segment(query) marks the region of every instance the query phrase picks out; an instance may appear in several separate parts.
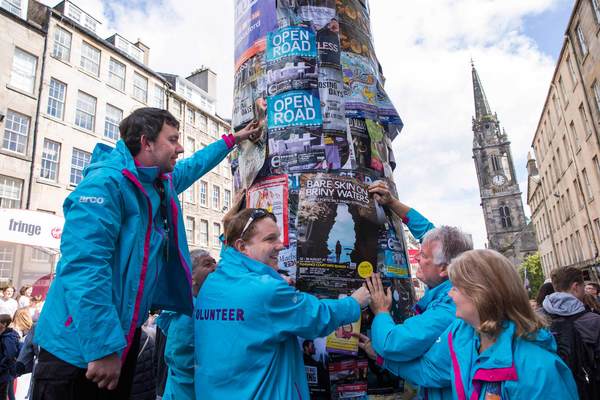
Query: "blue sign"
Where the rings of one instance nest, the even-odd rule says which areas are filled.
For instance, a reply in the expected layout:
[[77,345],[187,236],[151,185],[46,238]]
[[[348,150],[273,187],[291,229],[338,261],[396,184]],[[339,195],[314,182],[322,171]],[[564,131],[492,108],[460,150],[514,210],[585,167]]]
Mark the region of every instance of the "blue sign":
[[268,129],[278,129],[293,126],[307,126],[322,125],[321,105],[317,90],[293,90],[267,98],[267,113]]
[[267,49],[266,58],[267,62],[272,61],[291,56],[298,57],[308,57],[317,58],[316,34],[307,28],[300,26],[291,26],[271,32],[267,35]]

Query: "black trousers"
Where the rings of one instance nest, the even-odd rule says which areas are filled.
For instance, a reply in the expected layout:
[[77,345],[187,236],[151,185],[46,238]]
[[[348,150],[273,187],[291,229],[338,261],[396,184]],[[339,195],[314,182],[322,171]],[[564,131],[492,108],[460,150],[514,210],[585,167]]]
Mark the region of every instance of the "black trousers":
[[137,328],[132,344],[121,370],[117,388],[113,390],[99,389],[97,384],[86,378],[86,370],[72,365],[58,358],[41,347],[35,372],[33,388],[32,400],[128,400],[130,396],[139,349],[141,329]]

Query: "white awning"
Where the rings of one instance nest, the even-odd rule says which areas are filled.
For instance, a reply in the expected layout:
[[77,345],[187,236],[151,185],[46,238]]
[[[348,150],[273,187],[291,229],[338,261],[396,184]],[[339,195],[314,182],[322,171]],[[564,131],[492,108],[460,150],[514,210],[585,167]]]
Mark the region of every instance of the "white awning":
[[59,250],[62,231],[64,223],[64,218],[48,213],[19,209],[0,209],[0,241],[22,244],[33,246]]

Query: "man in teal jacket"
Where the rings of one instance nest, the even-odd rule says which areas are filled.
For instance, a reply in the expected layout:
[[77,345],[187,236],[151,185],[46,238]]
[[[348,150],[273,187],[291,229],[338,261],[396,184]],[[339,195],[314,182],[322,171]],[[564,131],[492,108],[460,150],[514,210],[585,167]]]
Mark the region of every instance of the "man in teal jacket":
[[143,108],[135,111],[120,123],[121,139],[114,149],[102,144],[96,146],[83,180],[63,203],[65,222],[61,244],[62,256],[36,329],[35,342],[41,346],[33,399],[104,399],[129,398],[141,326],[147,318],[150,307],[191,314],[193,309],[189,258],[181,210],[177,196],[224,159],[235,143],[258,133],[257,125],[253,123],[238,133],[227,135],[181,162],[176,162],[183,149],[179,142],[178,122],[168,111],[151,108]]
[[[407,361],[420,357],[427,352],[441,334],[455,319],[455,306],[448,293],[452,285],[448,279],[447,268],[451,260],[463,252],[472,249],[472,241],[456,228],[445,226],[437,228],[417,211],[405,205],[392,196],[386,183],[379,180],[370,186],[369,191],[380,204],[386,206],[400,217],[415,237],[422,242],[418,258],[419,266],[416,277],[427,285],[426,293],[415,306],[416,315],[406,320],[401,324],[395,324],[389,312],[391,304],[391,292],[383,304],[375,301],[370,304],[375,317],[371,329],[371,339],[363,336],[361,346],[374,357],[379,356],[379,361]],[[446,400],[452,398],[451,387],[432,388],[420,387],[419,398],[431,400],[441,399]],[[371,348],[375,350],[376,354],[372,352]]]
[[338,300],[319,300],[315,296],[295,290],[277,273],[278,253],[283,247],[278,226],[273,215],[261,209],[244,209],[227,224],[225,235],[227,244],[223,248],[217,270],[208,276],[199,293],[195,313],[196,397],[203,400],[242,399],[297,400],[310,398],[302,354],[298,338],[312,339],[328,335],[340,326],[357,321],[360,317],[360,308],[368,304],[369,294],[364,285],[349,297]]

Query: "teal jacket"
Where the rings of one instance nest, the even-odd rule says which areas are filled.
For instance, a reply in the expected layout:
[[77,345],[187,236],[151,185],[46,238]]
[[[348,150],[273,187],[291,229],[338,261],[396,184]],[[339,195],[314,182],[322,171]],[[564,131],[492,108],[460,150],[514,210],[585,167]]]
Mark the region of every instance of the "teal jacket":
[[168,249],[166,262],[163,257],[150,257],[150,250],[163,243],[165,231],[154,223],[152,216],[157,214],[149,195],[142,184],[134,160],[124,142],[120,140],[114,149],[102,144],[96,146],[89,167],[85,170],[84,179],[66,199],[63,206],[65,221],[61,243],[61,258],[36,329],[34,342],[57,357],[80,368],[85,368],[89,362],[116,352],[125,358],[136,329],[146,321],[150,306],[191,315],[193,308],[191,286],[190,262],[181,210],[177,196],[194,182],[221,162],[230,150],[224,140],[219,140],[188,158],[178,161],[173,172],[160,177],[166,193],[168,224]]
[[[448,294],[451,287],[450,281],[446,281],[434,288],[426,290],[425,294],[415,306],[416,315],[407,319],[402,323],[396,325],[388,312],[377,315],[372,323],[371,332],[372,344],[380,359],[400,362],[412,360],[420,357],[427,352],[437,339],[452,323],[455,319],[456,308],[454,303]],[[435,228],[431,222],[414,209],[410,209],[403,221],[416,239],[422,240],[426,233]],[[419,398],[431,400],[448,400],[453,397],[450,386],[443,388],[437,388],[419,387]]]
[[249,258],[228,246],[224,246],[217,269],[207,277],[199,293],[195,312],[196,398],[204,400],[240,399],[299,400],[309,400],[309,393],[302,353],[298,338],[312,339],[328,335],[340,326],[357,321],[360,316],[360,306],[352,297],[336,300],[320,300],[309,294],[298,291],[286,283],[280,275],[269,266]]
[[157,325],[163,332],[166,336],[166,342],[164,354],[165,362],[168,368],[166,383],[162,398],[164,400],[195,400],[194,383],[194,323],[192,318],[185,314],[163,311],[156,321]]
[[385,367],[397,374],[419,385],[430,387],[441,387],[452,386],[453,399],[461,400],[512,399],[544,400],[549,399],[574,400],[578,399],[577,389],[570,370],[556,353],[556,344],[550,332],[545,329],[539,330],[534,338],[528,339],[515,336],[515,324],[511,321],[505,322],[503,330],[493,345],[479,354],[479,337],[475,330],[464,321],[457,319],[440,337],[427,353],[423,357],[407,362],[385,361]]

